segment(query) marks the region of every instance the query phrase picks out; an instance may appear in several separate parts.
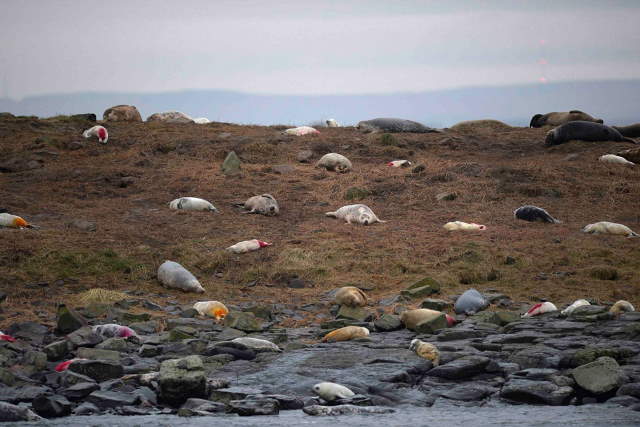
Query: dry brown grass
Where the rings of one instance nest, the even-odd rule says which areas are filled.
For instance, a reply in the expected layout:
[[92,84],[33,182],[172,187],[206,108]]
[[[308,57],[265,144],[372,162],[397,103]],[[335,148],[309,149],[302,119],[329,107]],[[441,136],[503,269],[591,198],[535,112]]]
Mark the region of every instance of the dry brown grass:
[[[427,274],[443,282],[442,297],[454,295],[472,286],[480,290],[496,289],[521,302],[544,296],[560,305],[585,296],[609,302],[623,297],[640,306],[640,240],[581,234],[580,227],[599,220],[617,221],[639,230],[640,171],[597,163],[598,156],[628,147],[621,143],[571,143],[548,149],[543,148],[544,130],[519,128],[492,133],[456,134],[393,135],[393,144],[382,145],[379,134],[363,135],[352,129],[325,128],[320,136],[282,137],[278,128],[221,124],[172,126],[163,124],[109,124],[110,141],[105,147],[92,142],[78,151],[65,148],[70,141],[81,140],[82,125],[71,122],[24,119],[4,122],[0,142],[4,155],[29,158],[44,150],[59,153],[44,158],[44,168],[0,175],[0,206],[43,227],[39,230],[0,230],[0,289],[10,295],[0,325],[32,317],[35,309],[53,311],[56,303],[95,287],[119,291],[141,288],[149,297],[162,293],[186,304],[204,297],[228,302],[255,301],[302,305],[317,300],[325,291],[349,283],[369,284],[372,300],[394,295],[414,280]],[[155,279],[156,267],[166,259],[178,261],[193,272],[208,291],[202,297],[162,289]],[[346,204],[345,192],[355,186],[371,192],[358,202],[368,204],[385,223],[361,228],[323,215]],[[350,157],[355,169],[346,175],[327,172],[295,161],[297,151],[310,148],[318,156],[332,150]],[[241,214],[231,204],[266,191],[276,196],[282,209],[278,218]],[[513,220],[512,211],[523,204],[539,204],[564,223],[555,225],[533,224]],[[222,214],[169,211],[167,202],[182,195],[208,198]],[[223,249],[235,242],[258,237],[275,245],[243,256],[227,254]],[[237,148],[243,163],[241,177],[224,177],[219,165],[228,151]],[[488,225],[486,232],[445,232],[441,225],[454,219]],[[385,162],[401,157],[426,166],[424,173],[415,174],[409,169],[386,168]],[[71,218],[95,220],[98,231],[91,233],[66,227]],[[618,280],[602,280],[592,275],[593,267],[616,268]],[[309,284],[303,289],[284,288],[285,279],[297,275]],[[296,167],[293,173],[277,175],[268,167],[287,163]],[[456,191],[458,199],[439,202],[434,197],[443,191]],[[123,188],[119,184],[123,176],[135,176],[134,184]],[[48,289],[25,287],[34,282],[49,282]],[[514,265],[503,264],[507,254],[517,259]],[[565,160],[573,152],[578,159]],[[487,280],[493,270],[495,280]]]

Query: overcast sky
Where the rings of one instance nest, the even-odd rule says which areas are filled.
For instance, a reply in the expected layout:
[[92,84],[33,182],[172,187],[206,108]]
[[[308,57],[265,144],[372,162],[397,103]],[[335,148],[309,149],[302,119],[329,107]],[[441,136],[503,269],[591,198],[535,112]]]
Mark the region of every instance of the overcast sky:
[[416,1],[228,0],[139,1],[135,0],[19,1],[0,0],[0,96],[21,97],[42,94],[87,91],[163,92],[184,89],[222,89],[271,94],[335,94],[411,92],[455,87],[602,79],[623,79],[640,77],[640,1],[577,0],[488,1]]

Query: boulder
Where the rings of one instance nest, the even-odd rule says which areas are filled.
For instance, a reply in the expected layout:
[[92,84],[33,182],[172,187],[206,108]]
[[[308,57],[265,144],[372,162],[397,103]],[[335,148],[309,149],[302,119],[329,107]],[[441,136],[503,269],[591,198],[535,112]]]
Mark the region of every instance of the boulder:
[[376,331],[387,332],[397,330],[402,328],[402,324],[399,317],[397,316],[385,313],[375,320],[374,324]]
[[28,408],[11,404],[6,402],[0,401],[0,422],[27,421],[43,421],[43,419],[35,413]]
[[604,356],[599,358],[595,361],[578,367],[573,369],[572,375],[578,385],[585,390],[596,395],[608,392],[618,388],[624,383],[624,376],[622,370],[614,358]]
[[102,338],[92,331],[94,330],[89,326],[85,326],[67,335],[68,344],[71,349],[74,349],[78,347],[92,347],[102,342]]
[[91,393],[100,389],[100,387],[97,383],[93,382],[80,382],[69,387],[65,389],[61,392],[63,396],[73,401],[78,401],[83,399]]
[[558,350],[542,345],[534,345],[519,351],[511,355],[509,361],[519,364],[522,369],[531,368],[553,368],[555,369],[559,367],[561,358],[560,353]]
[[443,397],[451,400],[462,401],[479,401],[484,399],[499,390],[496,388],[481,384],[463,384],[444,391],[441,395]]
[[305,163],[310,163],[311,159],[312,159],[314,154],[311,150],[302,150],[297,153],[296,157],[298,161],[298,162]]
[[56,395],[50,395],[42,394],[32,401],[32,408],[37,414],[46,418],[50,418],[67,416],[71,413],[72,405],[64,396]]
[[49,361],[57,361],[62,359],[69,351],[68,344],[67,340],[62,340],[51,343],[45,346],[43,350],[46,355]]
[[448,327],[447,319],[445,314],[441,312],[441,314],[435,317],[428,319],[417,324],[413,330],[417,333],[428,334],[433,334],[437,331]]
[[121,378],[124,373],[124,369],[120,362],[103,360],[78,360],[71,364],[70,364],[68,369],[73,372],[89,377],[98,382],[106,381],[110,379]]
[[428,376],[432,376],[449,379],[457,379],[468,378],[480,373],[484,373],[484,368],[489,364],[490,360],[489,358],[482,356],[465,356],[436,367],[430,370],[427,374]]
[[161,122],[175,124],[194,123],[193,119],[187,115],[181,112],[175,111],[167,111],[169,112],[155,113],[149,116],[146,121],[149,122]]
[[139,112],[135,106],[125,105],[116,105],[118,106],[111,107],[104,111],[103,116],[103,120],[109,122],[142,122],[142,118]]
[[172,359],[164,361],[161,366],[158,379],[159,389],[159,396],[161,400],[173,406],[181,406],[188,398],[204,398],[206,395],[206,378],[202,361],[200,357],[192,355],[181,359]]
[[178,411],[178,416],[192,416],[196,415],[201,416],[211,415],[217,413],[225,413],[227,408],[225,404],[220,403],[198,398],[189,398]]
[[221,167],[223,173],[228,176],[233,175],[237,175],[241,173],[241,164],[240,160],[234,151],[230,151],[226,157]]
[[360,322],[365,322],[369,321],[373,319],[373,314],[369,311],[361,307],[352,307],[341,305],[339,310],[336,316],[337,319],[343,319],[354,320]]
[[259,332],[263,330],[260,324],[253,313],[249,312],[244,312],[232,311],[225,317],[224,322],[225,326],[232,328],[237,329],[244,332]]
[[272,415],[277,415],[279,412],[279,403],[277,399],[263,398],[250,398],[252,399],[238,400],[233,400],[229,402],[229,412],[236,413],[241,416]]
[[93,348],[79,347],[76,354],[78,358],[97,360],[107,360],[119,362],[120,360],[120,353],[116,351],[108,350]]
[[572,388],[567,386],[560,386],[548,381],[540,381],[521,379],[512,379],[503,387],[500,393],[501,398],[517,402],[533,404],[543,404],[557,406],[567,404],[574,393]]
[[417,298],[426,297],[439,292],[441,287],[439,283],[435,280],[429,277],[425,277],[409,286],[409,287],[401,292],[401,295],[410,298]]
[[95,405],[102,410],[126,406],[135,404],[139,397],[132,393],[113,391],[106,391],[98,390],[91,393],[86,399],[86,401]]
[[446,301],[438,299],[432,299],[428,298],[421,302],[420,308],[430,309],[438,311],[442,311],[446,309],[446,308],[450,306],[450,303]]

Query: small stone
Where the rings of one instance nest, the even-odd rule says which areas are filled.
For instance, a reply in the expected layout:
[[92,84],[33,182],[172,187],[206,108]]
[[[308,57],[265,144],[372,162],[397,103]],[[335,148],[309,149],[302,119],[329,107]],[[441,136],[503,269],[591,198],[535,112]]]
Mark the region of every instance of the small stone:
[[305,283],[303,279],[298,278],[294,278],[290,280],[289,281],[287,285],[288,288],[298,289],[305,288]]
[[415,174],[419,174],[425,171],[426,171],[426,166],[421,164],[416,166],[412,169],[412,173]]
[[274,173],[283,175],[285,174],[289,174],[295,171],[294,167],[290,165],[285,164],[283,165],[276,165],[271,167]]
[[84,402],[77,407],[76,407],[74,411],[73,412],[74,415],[83,416],[98,414],[101,412],[99,408],[93,404],[88,402]]
[[514,257],[510,256],[506,256],[504,262],[505,265],[512,265],[516,263],[516,259]]
[[234,151],[231,151],[226,157],[221,167],[222,172],[226,175],[229,176],[233,175],[237,175],[241,173],[241,164],[240,160]]
[[78,347],[92,347],[103,341],[101,337],[94,333],[92,328],[88,326],[85,326],[67,335],[67,339],[70,347],[74,349]]
[[66,225],[71,228],[75,228],[82,231],[91,232],[95,232],[97,228],[96,223],[94,222],[81,219],[75,219],[73,220]]

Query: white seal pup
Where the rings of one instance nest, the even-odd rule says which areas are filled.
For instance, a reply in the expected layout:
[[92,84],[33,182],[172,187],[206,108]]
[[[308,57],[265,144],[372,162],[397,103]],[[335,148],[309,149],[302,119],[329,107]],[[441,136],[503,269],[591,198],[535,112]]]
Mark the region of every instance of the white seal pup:
[[355,326],[347,326],[342,328],[337,329],[328,333],[322,338],[321,342],[331,342],[348,341],[354,339],[361,338],[365,338],[369,336],[370,332],[367,328],[363,327]]
[[602,234],[623,235],[629,237],[639,237],[639,235],[633,231],[628,227],[622,224],[615,223],[604,221],[586,225],[581,231],[585,233],[594,234]]
[[549,302],[542,303],[538,303],[533,306],[525,313],[520,317],[524,318],[531,317],[550,312],[557,311],[557,307],[553,303]]
[[330,171],[334,171],[344,173],[352,170],[352,164],[350,160],[346,157],[340,154],[336,153],[328,153],[321,157],[315,165],[316,168],[323,168]]
[[552,112],[544,114],[535,114],[530,121],[530,127],[537,128],[544,126],[558,126],[573,121],[582,121],[593,122],[602,124],[604,120],[595,118],[588,114],[578,110],[572,110],[568,112]]
[[173,200],[169,204],[170,209],[178,210],[197,211],[205,211],[218,212],[217,208],[213,204],[206,200],[200,198],[192,197],[184,197]]
[[299,126],[301,127],[290,128],[283,131],[283,134],[298,136],[308,135],[309,134],[316,135],[320,134],[320,132],[314,128],[309,126]]
[[83,132],[83,136],[87,139],[93,137],[97,137],[99,142],[106,144],[108,140],[108,133],[106,128],[100,125],[96,125],[88,129]]
[[341,126],[335,119],[331,118],[332,119],[327,119],[326,122],[327,127],[332,127],[330,128],[337,127],[341,127]]
[[480,292],[475,289],[469,289],[462,294],[456,301],[454,305],[454,311],[458,314],[465,313],[463,314],[471,315],[483,310],[489,306],[489,303]]
[[412,164],[410,161],[406,160],[395,160],[388,162],[387,165],[389,167],[399,168],[403,168],[411,166]]
[[222,303],[218,301],[202,301],[194,303],[193,308],[202,316],[206,316],[215,318],[217,322],[218,321],[225,318],[229,311],[227,307]]
[[548,132],[545,139],[545,145],[548,146],[558,145],[573,140],[578,140],[592,142],[608,141],[621,142],[629,142],[635,144],[637,143],[633,140],[622,136],[616,129],[602,124],[585,121],[571,121],[555,128]]
[[275,198],[270,194],[263,194],[261,195],[253,196],[248,199],[243,203],[238,205],[242,205],[248,214],[260,214],[268,216],[274,216],[279,214],[279,206]]
[[256,239],[252,239],[254,240],[243,241],[226,248],[226,250],[236,254],[240,254],[248,252],[257,250],[263,247],[270,246],[273,244],[269,243]]
[[469,231],[470,230],[477,230],[484,231],[488,228],[486,226],[474,223],[467,223],[460,221],[455,221],[453,222],[449,222],[444,225],[443,228],[448,231],[465,230]]
[[159,266],[157,274],[158,280],[167,288],[179,289],[186,292],[205,293],[204,289],[194,275],[178,263],[168,260]]
[[409,349],[415,352],[419,356],[427,360],[430,360],[433,364],[433,366],[438,366],[440,361],[440,355],[439,351],[436,346],[430,343],[425,342],[418,339],[413,339],[410,344]]
[[29,223],[21,217],[7,213],[0,213],[0,227],[17,228],[29,228]]
[[344,305],[350,307],[362,307],[367,304],[368,298],[366,294],[360,289],[356,287],[352,286],[348,286],[339,288],[335,295],[335,303],[339,305]]
[[378,222],[383,223],[387,222],[379,219],[368,206],[361,204],[356,204],[352,205],[346,205],[333,212],[325,212],[326,216],[345,220],[349,225],[353,222],[364,225],[369,225]]
[[105,324],[101,325],[97,325],[92,328],[93,332],[102,337],[103,338],[110,338],[114,337],[127,338],[133,336],[137,336],[137,333],[132,329],[126,326],[121,325],[117,324]]
[[514,218],[531,222],[538,221],[550,223],[560,223],[560,221],[552,217],[545,209],[530,205],[526,205],[514,210]]
[[635,307],[630,303],[629,302],[624,300],[619,300],[621,301],[618,301],[611,307],[609,311],[613,314],[617,316],[624,312],[633,312],[635,311]]
[[612,154],[607,154],[599,157],[599,161],[606,163],[621,164],[629,166],[636,166],[636,164],[620,156]]
[[202,118],[193,118],[193,121],[197,124],[206,124],[211,123],[209,119],[204,117],[200,117]]
[[282,352],[282,350],[275,344],[267,340],[250,337],[239,337],[230,341],[235,343],[239,343],[259,353],[262,352]]
[[328,402],[333,401],[337,399],[343,399],[352,397],[356,394],[348,388],[339,384],[330,382],[320,382],[322,383],[315,384],[312,389],[316,394],[324,400]]
[[561,312],[562,315],[568,316],[572,313],[578,308],[582,306],[592,305],[587,300],[583,299],[579,299],[574,302],[569,306],[563,310]]

